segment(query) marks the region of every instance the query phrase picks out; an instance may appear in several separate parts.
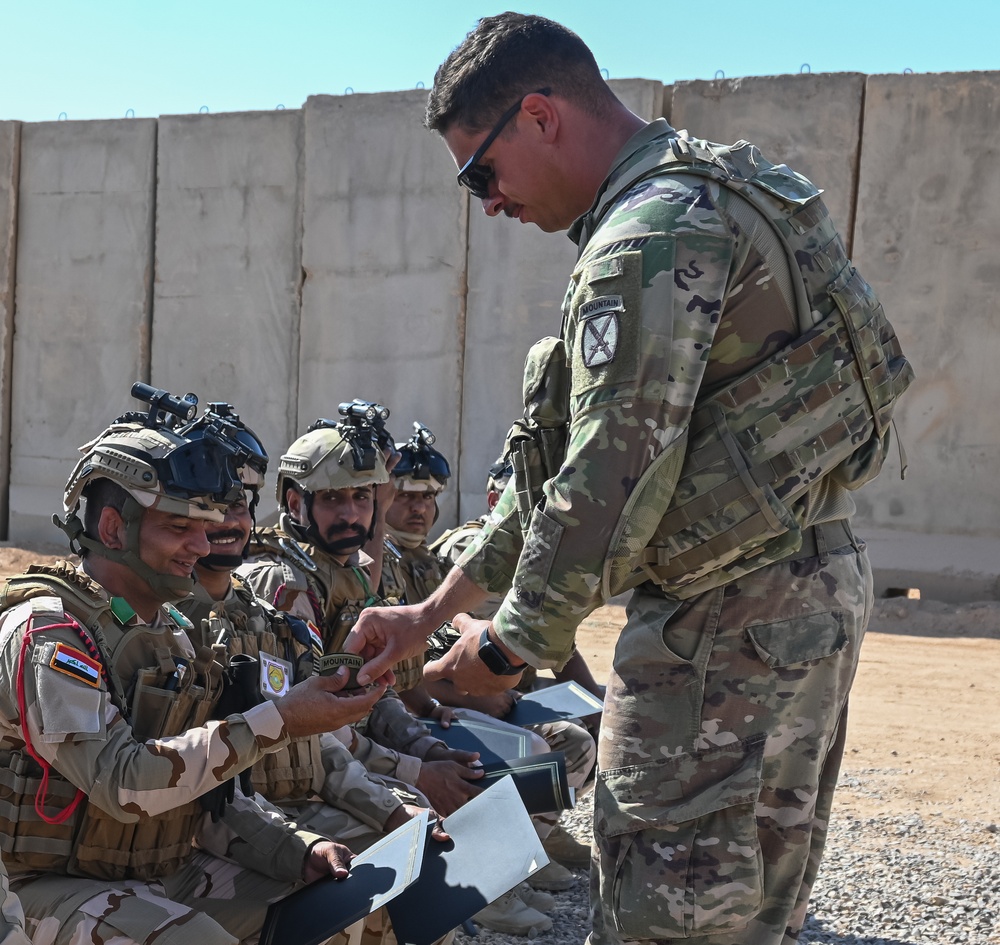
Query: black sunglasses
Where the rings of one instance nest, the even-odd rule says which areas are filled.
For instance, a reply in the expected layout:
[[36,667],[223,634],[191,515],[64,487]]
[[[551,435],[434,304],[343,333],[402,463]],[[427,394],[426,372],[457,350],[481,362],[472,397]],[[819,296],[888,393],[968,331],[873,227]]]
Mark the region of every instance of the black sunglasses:
[[501,115],[494,127],[476,151],[463,166],[457,175],[458,183],[468,189],[477,199],[486,199],[489,195],[489,182],[493,175],[492,168],[479,163],[487,150],[509,121],[518,113],[524,100],[528,94],[541,94],[547,96],[551,94],[551,88],[543,88],[531,93],[527,93]]

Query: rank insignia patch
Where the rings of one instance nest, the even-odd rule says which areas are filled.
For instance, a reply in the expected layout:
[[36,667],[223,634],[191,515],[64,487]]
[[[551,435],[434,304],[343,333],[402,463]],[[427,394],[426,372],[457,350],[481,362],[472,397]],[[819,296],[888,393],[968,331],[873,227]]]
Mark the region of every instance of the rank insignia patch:
[[101,678],[101,667],[100,663],[81,651],[62,643],[58,643],[49,664],[51,668],[77,679],[94,687],[99,687]]
[[619,333],[618,312],[608,312],[610,313],[593,315],[584,322],[582,336],[582,356],[584,364],[588,367],[596,367],[609,363],[614,359],[617,348]]

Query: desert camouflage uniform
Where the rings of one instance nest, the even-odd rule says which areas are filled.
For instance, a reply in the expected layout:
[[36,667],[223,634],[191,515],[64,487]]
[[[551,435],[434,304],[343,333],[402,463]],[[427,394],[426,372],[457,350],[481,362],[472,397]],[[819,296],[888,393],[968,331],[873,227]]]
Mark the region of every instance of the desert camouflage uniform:
[[[843,742],[847,698],[870,608],[873,586],[867,557],[845,524],[855,508],[848,492],[827,477],[815,482],[795,506],[803,537],[801,551],[746,575],[739,568],[710,575],[718,585],[681,603],[649,581],[635,590],[616,650],[602,724],[595,803],[596,858],[592,871],[593,945],[684,938],[705,945],[793,945],[818,865]],[[619,155],[593,209],[569,231],[581,250],[564,302],[565,381],[550,392],[566,418],[566,454],[522,534],[514,480],[459,565],[481,587],[506,596],[493,622],[506,646],[539,667],[560,666],[569,657],[577,625],[608,596],[605,564],[615,556],[616,529],[622,519],[645,529],[634,550],[650,540],[672,497],[674,485],[640,493],[640,479],[658,457],[673,449],[681,466],[694,404],[744,374],[799,336],[797,317],[776,289],[766,261],[744,231],[719,210],[720,184],[674,169],[626,185],[632,171],[676,135],[662,119],[634,135]],[[543,372],[527,365],[526,388]]]
[[25,923],[23,911],[17,896],[10,889],[6,869],[0,861],[0,945],[29,945],[30,941],[25,932]]
[[[55,594],[65,586],[49,579],[53,573],[102,606],[107,595],[84,574],[63,563],[29,578],[44,589],[0,615],[0,785],[5,803],[0,840],[34,942],[87,942],[230,943],[257,935],[268,903],[297,888],[309,848],[325,837],[290,825],[278,811],[238,792],[217,823],[201,810],[197,799],[288,740],[280,714],[272,703],[193,728],[190,721],[214,706],[212,652],[194,648],[185,630],[186,620],[170,605],[163,605],[152,626],[143,625],[123,600],[112,600],[114,617],[101,622],[102,650],[115,654],[113,666],[97,658],[94,627],[84,631],[73,614],[79,603]],[[167,694],[164,687],[175,657],[184,657],[191,668],[158,729],[143,743],[109,694],[108,678],[122,680],[129,712],[150,724],[151,713],[139,710],[138,691]],[[158,824],[174,826],[161,843],[129,843],[133,829],[145,836]],[[29,755],[26,738],[50,769],[46,778]],[[61,826],[54,823],[76,796],[80,804]],[[49,823],[43,824],[28,811],[44,804]],[[197,677],[210,682],[200,691],[191,679]]]
[[[347,635],[365,607],[383,605],[392,601],[381,598],[371,586],[367,568],[370,559],[362,553],[355,553],[344,566],[339,564],[329,555],[310,544],[294,542],[287,513],[281,513],[278,529],[262,529],[257,532],[259,543],[251,546],[251,560],[237,571],[264,601],[279,609],[313,622],[321,630],[323,653],[339,652]],[[354,726],[359,733],[388,748],[421,759],[435,746],[444,744],[433,737],[425,726],[409,713],[395,691],[390,688],[377,703],[367,718]]]
[[[383,836],[384,823],[404,802],[429,806],[425,798],[404,780],[418,777],[420,760],[380,746],[346,726],[334,732],[292,740],[288,748],[267,755],[255,764],[252,775],[255,788],[298,824],[339,841],[358,854]],[[229,592],[223,601],[214,601],[199,584],[191,598],[178,605],[196,628],[191,632],[205,640],[217,639],[221,630],[230,644],[230,651],[257,656],[260,650],[294,664],[296,683],[313,673],[313,649],[296,638],[288,626],[271,607],[263,604],[240,578],[235,575]]]

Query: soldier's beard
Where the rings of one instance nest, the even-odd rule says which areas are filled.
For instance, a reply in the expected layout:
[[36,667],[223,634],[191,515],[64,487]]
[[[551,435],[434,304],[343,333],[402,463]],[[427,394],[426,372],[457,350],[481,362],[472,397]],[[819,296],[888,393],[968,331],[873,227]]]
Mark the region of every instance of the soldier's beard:
[[317,543],[327,553],[338,556],[349,555],[361,548],[367,539],[367,530],[358,525],[335,529],[329,529],[326,533]]

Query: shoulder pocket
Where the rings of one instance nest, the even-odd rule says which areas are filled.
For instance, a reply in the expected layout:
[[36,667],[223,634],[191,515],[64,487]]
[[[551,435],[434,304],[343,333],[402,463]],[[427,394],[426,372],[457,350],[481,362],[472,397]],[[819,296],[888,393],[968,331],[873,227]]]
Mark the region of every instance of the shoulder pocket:
[[570,303],[568,333],[568,354],[572,367],[572,395],[576,396],[593,388],[635,380],[638,370],[641,323],[640,310],[642,287],[643,255],[641,251],[628,251],[587,262],[578,272],[579,281]]

